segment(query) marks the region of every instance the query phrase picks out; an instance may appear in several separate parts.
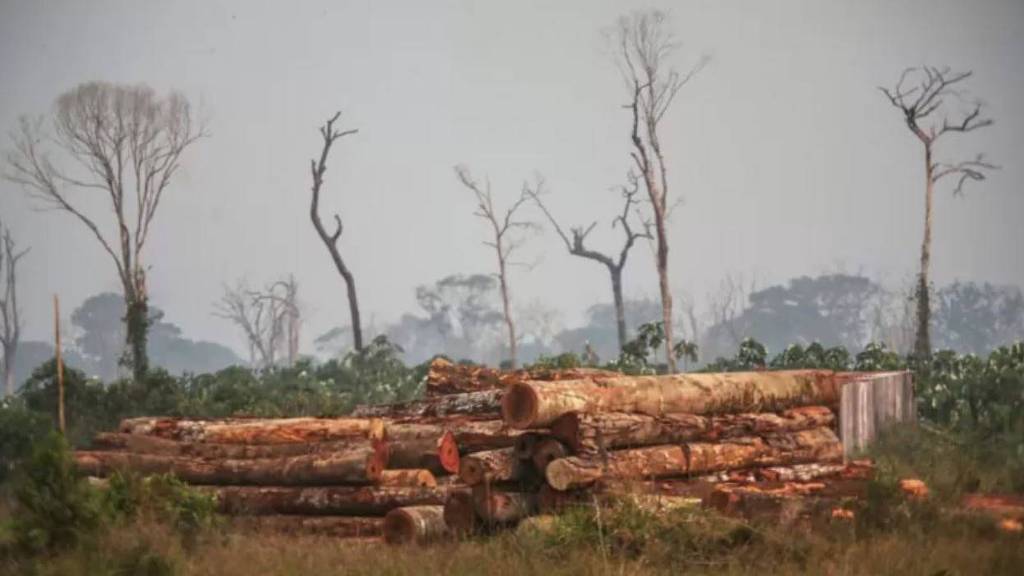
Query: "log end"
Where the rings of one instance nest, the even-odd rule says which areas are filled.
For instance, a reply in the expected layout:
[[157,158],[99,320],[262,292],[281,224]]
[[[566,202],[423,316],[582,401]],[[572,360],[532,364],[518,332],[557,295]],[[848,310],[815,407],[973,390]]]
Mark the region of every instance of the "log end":
[[383,534],[386,543],[391,544],[426,543],[443,537],[446,533],[446,529],[443,516],[443,506],[413,506],[393,509],[384,517]]
[[574,452],[578,452],[582,450],[582,444],[580,440],[580,422],[581,418],[579,412],[569,412],[556,419],[551,425],[550,429],[551,435],[564,443],[571,448]]
[[526,429],[532,427],[538,416],[539,399],[533,387],[525,383],[516,383],[507,388],[503,397],[501,410],[503,420],[508,426],[518,429]]
[[388,512],[384,519],[383,530],[384,541],[389,544],[405,544],[415,542],[417,538],[417,521],[409,511],[402,508],[398,508]]
[[544,438],[535,445],[532,456],[532,461],[537,472],[544,474],[549,464],[558,459],[563,458],[569,455],[567,447],[558,440],[554,438]]
[[559,459],[551,462],[547,465],[544,474],[548,483],[554,490],[563,491],[570,489],[574,486],[574,470],[570,463],[565,459]]
[[461,460],[458,474],[461,480],[467,485],[472,486],[480,483],[485,480],[486,470],[482,462],[475,458],[466,458]]
[[458,474],[460,470],[460,456],[458,446],[454,434],[450,431],[445,431],[438,443],[438,454],[441,467],[446,471],[452,474]]

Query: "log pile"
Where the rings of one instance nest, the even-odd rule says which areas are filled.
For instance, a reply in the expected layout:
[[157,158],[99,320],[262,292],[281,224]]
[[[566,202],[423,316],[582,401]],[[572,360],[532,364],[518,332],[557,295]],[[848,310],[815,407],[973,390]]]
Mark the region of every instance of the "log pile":
[[[401,404],[359,407],[346,418],[227,419],[203,420],[152,417],[124,420],[118,431],[98,434],[91,450],[76,452],[77,466],[89,476],[104,478],[121,469],[146,474],[170,473],[214,496],[221,512],[236,517],[236,525],[291,533],[307,532],[338,537],[381,537],[389,543],[426,543],[449,537],[512,527],[532,516],[627,493],[642,500],[656,494],[659,510],[673,501],[713,505],[729,513],[771,509],[767,503],[785,500],[808,485],[851,476],[835,431],[842,378],[829,371],[810,371],[632,376],[591,369],[498,371],[483,367],[456,365],[440,359],[431,363],[424,399]],[[791,487],[782,492],[759,488],[771,483]]]

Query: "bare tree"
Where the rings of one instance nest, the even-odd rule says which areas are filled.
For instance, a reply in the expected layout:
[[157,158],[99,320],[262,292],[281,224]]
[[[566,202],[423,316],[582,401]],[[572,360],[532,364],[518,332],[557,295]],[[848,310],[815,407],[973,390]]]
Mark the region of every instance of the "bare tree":
[[541,197],[544,192],[544,180],[538,176],[532,189],[527,186],[526,191],[547,218],[563,241],[568,251],[572,255],[597,262],[605,266],[610,275],[616,319],[619,350],[625,345],[628,340],[622,289],[622,274],[630,251],[638,238],[652,238],[648,223],[641,221],[641,230],[634,230],[629,221],[636,209],[639,181],[635,173],[630,171],[627,177],[627,185],[622,186],[623,207],[618,215],[612,220],[612,227],[620,226],[625,237],[622,246],[617,255],[611,255],[587,248],[585,244],[587,237],[597,225],[596,221],[591,223],[587,228],[577,226],[570,229],[570,235],[566,233],[543,202]]
[[297,283],[290,277],[272,283],[262,289],[250,289],[244,281],[239,281],[234,288],[225,286],[223,296],[214,306],[214,315],[231,321],[242,330],[248,344],[251,363],[265,369],[278,364],[279,353],[284,352],[290,366],[297,358],[300,318],[297,300]]
[[4,229],[1,223],[0,228],[4,231],[0,237],[0,294],[0,343],[3,349],[3,371],[4,389],[7,396],[13,395],[15,390],[14,371],[22,324],[17,299],[17,274],[16,267],[19,260],[27,253],[28,249],[18,251],[9,228]]
[[630,138],[632,147],[631,155],[643,181],[650,202],[656,239],[656,266],[663,311],[662,317],[665,339],[665,351],[670,372],[676,372],[676,361],[674,356],[672,298],[669,282],[668,267],[669,245],[667,223],[670,213],[667,169],[659,133],[659,126],[679,91],[704,66],[704,60],[684,74],[680,74],[668,61],[677,47],[672,34],[667,28],[666,15],[658,11],[636,13],[620,18],[615,33],[618,61],[631,96],[631,101],[626,107],[631,111],[632,117]]
[[[184,96],[175,92],[161,98],[147,86],[132,86],[93,82],[80,85],[57,98],[51,134],[42,120],[21,119],[18,131],[12,135],[14,149],[8,154],[9,179],[22,185],[28,193],[49,207],[69,213],[87,227],[114,262],[123,290],[127,311],[125,316],[127,348],[125,363],[131,367],[137,381],[148,371],[146,344],[149,322],[144,249],[162,198],[179,168],[183,152],[204,134],[203,127],[194,120],[190,104]],[[105,194],[113,217],[113,234],[105,234],[98,220],[84,212],[82,193]],[[62,157],[59,162],[52,158],[46,148],[53,145]]]
[[272,287],[270,297],[277,299],[281,303],[285,338],[285,342],[288,366],[293,366],[298,359],[298,353],[302,320],[300,308],[298,302],[298,285],[293,275],[289,275],[287,279],[276,281]]
[[972,160],[956,162],[938,162],[934,160],[934,147],[937,141],[946,134],[965,133],[991,125],[993,120],[982,115],[982,102],[971,102],[969,111],[953,114],[945,112],[947,98],[963,102],[966,94],[958,86],[972,76],[972,72],[952,72],[949,68],[923,67],[905,69],[893,89],[879,87],[892,105],[900,110],[908,128],[920,142],[924,150],[925,170],[925,219],[916,292],[917,323],[914,347],[914,354],[922,358],[931,356],[929,275],[933,219],[933,195],[935,183],[948,176],[956,178],[954,194],[960,194],[967,180],[980,181],[985,179],[985,172],[997,167],[985,161],[981,153]]
[[707,297],[711,327],[725,336],[730,341],[724,344],[729,347],[737,347],[748,335],[746,331],[748,327],[740,325],[739,320],[749,303],[750,296],[756,289],[756,279],[752,278],[749,283],[745,282],[743,276],[738,274],[728,274],[721,281],[718,289]]
[[319,201],[325,173],[327,168],[326,163],[330,149],[336,140],[357,133],[356,129],[342,131],[333,127],[341,114],[340,110],[318,129],[323,139],[323,144],[319,160],[311,159],[312,193],[310,215],[314,228],[326,247],[338,271],[346,285],[353,337],[354,350],[359,351],[363,350],[363,342],[361,321],[354,276],[344,261],[339,250],[338,243],[343,231],[342,220],[338,214],[334,213],[335,229],[333,233],[328,233],[322,222],[319,212]]
[[487,221],[492,230],[493,240],[483,242],[495,250],[498,266],[498,277],[503,309],[504,318],[508,334],[509,360],[512,368],[517,367],[517,343],[516,329],[512,311],[508,269],[512,264],[510,257],[522,244],[523,238],[515,232],[537,228],[534,222],[516,219],[516,213],[530,197],[525,184],[519,198],[503,212],[495,208],[489,180],[483,186],[474,179],[467,168],[463,166],[456,166],[455,171],[460,182],[474,193],[477,204],[475,215]]

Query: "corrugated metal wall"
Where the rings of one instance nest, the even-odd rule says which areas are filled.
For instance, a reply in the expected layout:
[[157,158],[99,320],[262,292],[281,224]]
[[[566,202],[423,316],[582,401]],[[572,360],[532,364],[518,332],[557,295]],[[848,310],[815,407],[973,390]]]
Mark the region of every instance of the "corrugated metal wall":
[[854,375],[842,386],[840,409],[840,434],[846,456],[853,455],[864,448],[888,425],[895,422],[914,421],[916,417],[914,402],[912,379],[910,372],[897,372]]

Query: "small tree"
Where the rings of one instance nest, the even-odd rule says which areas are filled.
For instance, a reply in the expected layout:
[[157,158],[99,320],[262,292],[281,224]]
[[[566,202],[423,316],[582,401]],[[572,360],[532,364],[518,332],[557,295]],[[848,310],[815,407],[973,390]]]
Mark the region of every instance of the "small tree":
[[[936,142],[946,134],[965,133],[991,125],[993,121],[982,114],[982,103],[978,100],[971,105],[970,111],[955,116],[945,111],[946,100],[950,98],[963,102],[965,96],[958,86],[972,76],[972,72],[952,72],[949,68],[924,67],[918,68],[906,68],[893,89],[879,87],[892,105],[900,110],[908,128],[923,146],[925,166],[925,208],[924,229],[916,291],[917,323],[914,352],[920,359],[931,355],[929,275],[933,219],[933,196],[935,183],[948,176],[956,177],[955,194],[959,194],[968,180],[980,181],[985,179],[985,172],[996,167],[985,161],[981,153],[972,160],[956,162],[936,162],[933,155]],[[912,87],[905,86],[911,78]]]
[[357,352],[363,350],[363,340],[360,313],[354,277],[341,255],[338,244],[343,231],[342,220],[338,214],[333,214],[336,227],[333,233],[328,233],[322,222],[319,212],[319,201],[325,173],[327,168],[326,163],[330,149],[336,140],[357,133],[356,129],[341,131],[333,126],[342,113],[338,112],[319,129],[323,142],[320,158],[311,160],[312,192],[310,215],[313,226],[327,249],[338,272],[342,277],[346,285],[353,337],[354,348]]
[[494,249],[498,265],[498,277],[502,301],[504,317],[508,334],[509,360],[512,368],[517,368],[517,342],[516,329],[512,311],[508,269],[511,264],[510,255],[522,245],[523,238],[515,232],[535,228],[537,224],[524,220],[519,220],[515,217],[517,212],[529,198],[526,185],[518,199],[503,212],[495,208],[489,181],[483,186],[474,179],[467,168],[463,166],[456,166],[455,171],[460,182],[474,194],[477,204],[475,215],[487,221],[492,229],[493,241],[484,241],[484,244]]
[[611,255],[587,248],[585,244],[587,237],[597,225],[596,221],[591,223],[587,228],[577,226],[570,229],[571,238],[563,229],[542,201],[544,181],[538,177],[533,188],[526,188],[527,193],[542,211],[563,241],[568,251],[572,255],[599,263],[605,266],[610,276],[616,319],[617,333],[619,349],[623,348],[628,340],[622,289],[622,275],[630,251],[639,238],[653,238],[647,223],[642,222],[642,230],[634,230],[629,221],[636,208],[639,186],[638,177],[631,171],[627,178],[628,184],[622,187],[623,206],[620,212],[612,221],[612,227],[620,226],[625,237],[622,246],[617,255]]
[[[19,129],[12,137],[14,149],[8,156],[9,179],[20,184],[33,196],[49,206],[73,215],[92,233],[114,262],[123,290],[127,311],[125,315],[127,350],[124,362],[132,368],[135,379],[141,382],[147,371],[148,295],[143,253],[161,200],[180,164],[183,152],[204,134],[202,126],[194,121],[190,104],[185,97],[175,92],[161,98],[149,87],[90,82],[78,86],[57,98],[51,135],[41,120],[21,119]],[[113,235],[105,234],[97,220],[85,213],[79,194],[97,191],[107,197],[113,218]],[[59,161],[52,158],[46,147],[49,143],[62,155]]]
[[18,251],[9,229],[0,224],[0,272],[0,343],[3,349],[3,377],[5,394],[10,397],[15,391],[14,370],[22,325],[17,298],[17,263],[27,253],[28,249]]

